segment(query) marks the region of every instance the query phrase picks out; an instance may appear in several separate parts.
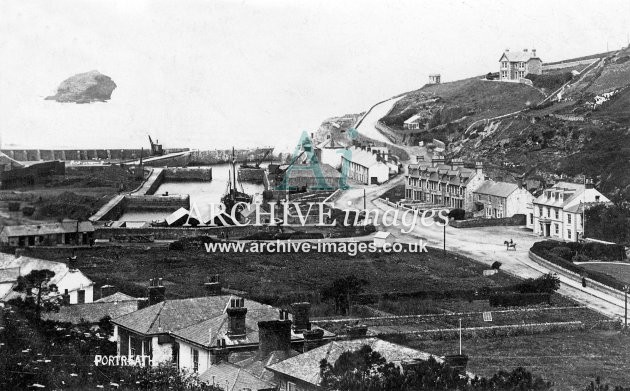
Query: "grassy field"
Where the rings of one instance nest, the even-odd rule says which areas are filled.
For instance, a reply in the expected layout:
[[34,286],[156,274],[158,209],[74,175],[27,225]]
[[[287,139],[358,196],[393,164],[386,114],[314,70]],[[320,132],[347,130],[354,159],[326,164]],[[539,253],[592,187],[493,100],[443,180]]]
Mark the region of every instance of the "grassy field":
[[585,263],[585,264],[580,265],[588,270],[590,270],[604,273],[613,277],[625,283],[630,284],[630,263],[626,264],[600,263]]
[[[554,382],[559,390],[581,390],[599,375],[603,381],[612,385],[621,385],[628,386],[630,382],[630,336],[616,331],[604,331],[592,330],[582,332],[556,333],[544,335],[528,335],[490,339],[463,340],[463,352],[469,356],[469,370],[478,375],[491,375],[499,369],[511,369],[521,366]],[[412,347],[438,355],[453,354],[457,352],[459,341],[424,341],[407,343]]]
[[[352,275],[366,280],[370,283],[365,288],[365,293],[467,290],[516,284],[519,280],[501,273],[487,277],[482,274],[485,267],[467,258],[429,248],[429,252],[420,254],[413,253],[383,254],[360,253],[354,257],[341,253],[281,253],[271,254],[249,253],[207,253],[201,249],[177,251],[160,249],[110,247],[86,249],[77,251],[80,269],[99,284],[110,283],[133,295],[144,295],[149,278],[162,277],[167,287],[167,296],[172,298],[191,297],[204,295],[202,285],[209,275],[220,274],[225,287],[247,292],[254,297],[288,300],[311,297],[336,278]],[[71,250],[34,249],[27,255],[65,262]]]

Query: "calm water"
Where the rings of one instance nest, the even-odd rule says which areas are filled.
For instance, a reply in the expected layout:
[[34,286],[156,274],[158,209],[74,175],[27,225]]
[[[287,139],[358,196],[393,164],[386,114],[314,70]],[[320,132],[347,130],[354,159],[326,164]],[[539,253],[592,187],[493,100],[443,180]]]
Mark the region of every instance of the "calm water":
[[[191,198],[191,202],[196,204],[201,214],[205,216],[210,215],[210,203],[216,203],[220,202],[221,197],[226,193],[229,173],[231,169],[230,164],[212,166],[213,170],[213,180],[210,182],[167,182],[162,184],[157,190],[155,194],[158,195],[168,192],[169,195],[182,194],[188,194]],[[120,221],[149,221],[165,218],[173,212],[167,211],[128,211],[121,216]],[[239,191],[241,185],[246,193],[254,196],[254,200],[261,199],[265,187],[261,184],[243,182],[239,184]]]

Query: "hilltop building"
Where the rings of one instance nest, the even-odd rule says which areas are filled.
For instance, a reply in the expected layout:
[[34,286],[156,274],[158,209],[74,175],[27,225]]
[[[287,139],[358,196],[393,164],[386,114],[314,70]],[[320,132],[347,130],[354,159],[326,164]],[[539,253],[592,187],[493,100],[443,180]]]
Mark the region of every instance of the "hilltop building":
[[528,218],[528,225],[538,235],[559,240],[576,241],[583,236],[584,227],[583,214],[584,209],[599,203],[607,203],[611,201],[595,189],[591,181],[587,180],[585,184],[580,184],[565,182],[559,182],[552,187],[544,190],[542,194],[533,201],[533,210]]
[[483,211],[482,217],[489,218],[496,218],[511,217],[516,214],[522,214],[526,215],[528,213],[527,204],[533,201],[534,197],[529,191],[518,184],[498,181],[486,180],[473,192],[476,211]]
[[453,208],[459,208],[469,211],[473,211],[474,207],[473,193],[484,180],[482,162],[477,162],[474,169],[464,167],[462,159],[453,159],[450,164],[444,164],[444,156],[434,156],[430,163],[422,161],[417,164],[409,165],[406,183],[405,196],[408,201],[432,204]]
[[542,74],[542,60],[537,56],[535,48],[530,53],[527,48],[522,51],[511,51],[507,48],[499,59],[500,72],[499,70],[499,80],[517,82],[529,74]]
[[439,74],[430,74],[429,77],[429,84],[441,84],[441,75]]

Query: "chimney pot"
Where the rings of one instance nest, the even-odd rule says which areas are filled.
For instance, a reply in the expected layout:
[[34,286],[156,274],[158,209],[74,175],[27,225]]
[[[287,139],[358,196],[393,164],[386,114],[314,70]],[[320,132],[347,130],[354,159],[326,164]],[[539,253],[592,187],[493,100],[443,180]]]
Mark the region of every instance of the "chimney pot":
[[310,317],[310,312],[311,304],[308,302],[301,302],[299,303],[293,303],[291,306],[293,310],[293,314],[294,328],[296,331],[307,330],[311,330]]
[[289,351],[291,348],[291,320],[272,320],[270,321],[262,321],[258,322],[259,342],[259,348],[261,357],[266,357],[274,351]]

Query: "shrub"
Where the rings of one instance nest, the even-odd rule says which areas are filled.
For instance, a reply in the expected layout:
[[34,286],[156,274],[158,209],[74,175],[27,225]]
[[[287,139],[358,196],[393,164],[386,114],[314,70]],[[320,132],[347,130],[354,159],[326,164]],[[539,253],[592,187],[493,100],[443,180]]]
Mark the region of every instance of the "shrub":
[[549,252],[554,255],[562,258],[566,260],[570,261],[573,257],[574,252],[568,247],[564,246],[560,246],[554,248]]
[[490,306],[495,307],[526,306],[544,303],[549,304],[551,296],[549,293],[513,293],[509,294],[495,295],[490,297],[489,302]]
[[493,262],[493,263],[491,267],[493,269],[499,270],[502,265],[502,263],[498,261],[497,261]]
[[465,218],[465,210],[461,209],[453,209],[449,212],[448,217],[451,218],[452,218],[456,220],[464,220]]

